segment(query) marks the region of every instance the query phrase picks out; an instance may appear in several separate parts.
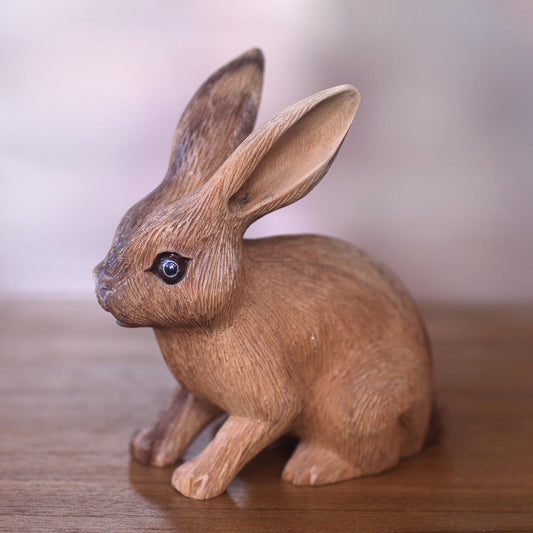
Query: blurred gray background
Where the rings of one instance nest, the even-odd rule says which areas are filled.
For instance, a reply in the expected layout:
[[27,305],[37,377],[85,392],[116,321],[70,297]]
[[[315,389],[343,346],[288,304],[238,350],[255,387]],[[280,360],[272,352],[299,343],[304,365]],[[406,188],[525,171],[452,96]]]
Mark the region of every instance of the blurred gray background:
[[324,180],[307,198],[256,223],[247,235],[256,236],[280,233],[315,232],[341,237],[361,246],[394,269],[418,298],[426,301],[533,302],[533,1],[283,1],[255,2],[94,0],[25,2],[4,0],[0,5],[0,161],[1,229],[0,293],[89,297],[92,291],[91,269],[106,253],[116,226],[126,209],[158,184],[166,169],[172,135],[179,115],[200,83],[215,69],[252,46],[261,46],[267,59],[260,123],[299,99],[336,84],[350,83],[359,87],[364,99],[339,156]]

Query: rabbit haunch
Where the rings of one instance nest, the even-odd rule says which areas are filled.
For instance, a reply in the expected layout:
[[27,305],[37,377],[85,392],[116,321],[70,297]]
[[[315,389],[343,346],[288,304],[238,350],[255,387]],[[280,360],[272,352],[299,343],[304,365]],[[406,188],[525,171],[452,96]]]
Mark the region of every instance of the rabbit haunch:
[[[294,433],[300,440],[281,477],[298,485],[318,485],[381,472],[422,450],[431,420],[432,374],[427,336],[414,304],[400,282],[390,272],[354,246],[335,239],[310,235],[273,237],[255,240],[242,239],[248,226],[263,215],[287,205],[307,194],[327,172],[352,122],[360,100],[359,91],[348,85],[334,87],[298,102],[252,132],[262,87],[263,57],[259,50],[251,50],[213,74],[198,90],[182,116],[174,138],[169,168],[162,184],[125,214],[106,259],[94,269],[98,301],[124,326],[153,326],[164,358],[179,383],[169,403],[154,424],[136,433],[131,442],[132,456],[146,465],[165,466],[176,463],[202,428],[222,412],[230,415],[207,447],[196,458],[176,468],[171,483],[181,494],[202,500],[222,493],[242,467],[269,443],[286,433]],[[153,265],[160,256],[183,257],[188,269],[181,281],[170,285]]]

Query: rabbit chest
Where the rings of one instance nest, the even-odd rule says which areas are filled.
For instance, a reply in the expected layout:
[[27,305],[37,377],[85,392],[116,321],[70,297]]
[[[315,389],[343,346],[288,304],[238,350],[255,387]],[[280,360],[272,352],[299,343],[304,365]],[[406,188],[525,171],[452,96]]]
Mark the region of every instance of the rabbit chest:
[[244,336],[241,329],[235,326],[221,331],[197,332],[180,332],[165,330],[156,330],[156,337],[168,366],[176,379],[197,398],[216,405],[226,412],[237,415],[273,419],[283,415],[289,410],[297,409],[301,402],[301,385],[291,369],[290,361],[280,355],[283,351],[280,339],[266,341],[259,337]]

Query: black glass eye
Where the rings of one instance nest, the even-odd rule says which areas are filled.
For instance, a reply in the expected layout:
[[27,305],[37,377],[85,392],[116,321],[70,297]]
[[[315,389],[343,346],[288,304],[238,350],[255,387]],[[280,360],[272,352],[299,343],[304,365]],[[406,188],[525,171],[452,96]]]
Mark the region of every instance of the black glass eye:
[[189,259],[181,256],[179,254],[171,252],[165,252],[157,256],[150,270],[157,275],[168,284],[175,284],[182,280],[186,273],[187,266]]

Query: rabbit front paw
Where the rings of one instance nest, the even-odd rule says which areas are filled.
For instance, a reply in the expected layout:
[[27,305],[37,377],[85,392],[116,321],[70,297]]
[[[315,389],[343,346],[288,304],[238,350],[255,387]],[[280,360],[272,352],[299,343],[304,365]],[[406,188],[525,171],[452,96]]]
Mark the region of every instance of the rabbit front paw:
[[176,463],[178,459],[174,450],[168,449],[164,445],[164,435],[155,426],[140,429],[134,433],[130,442],[130,452],[133,458],[141,464],[160,467],[165,467]]
[[208,499],[217,496],[223,492],[226,488],[223,484],[200,465],[196,465],[193,460],[183,464],[174,471],[171,482],[173,487],[179,492],[187,497],[197,499]]

